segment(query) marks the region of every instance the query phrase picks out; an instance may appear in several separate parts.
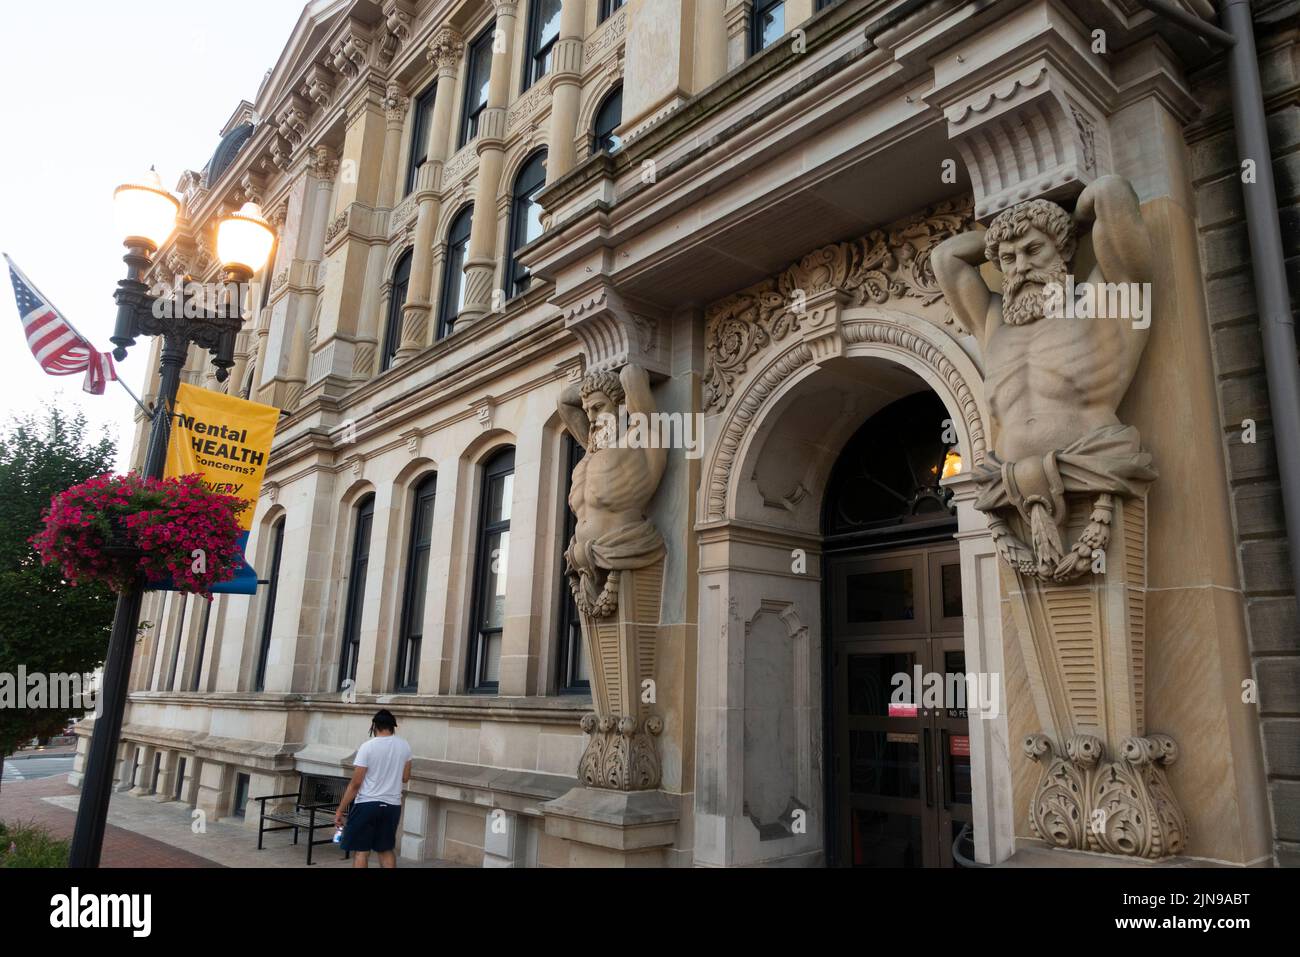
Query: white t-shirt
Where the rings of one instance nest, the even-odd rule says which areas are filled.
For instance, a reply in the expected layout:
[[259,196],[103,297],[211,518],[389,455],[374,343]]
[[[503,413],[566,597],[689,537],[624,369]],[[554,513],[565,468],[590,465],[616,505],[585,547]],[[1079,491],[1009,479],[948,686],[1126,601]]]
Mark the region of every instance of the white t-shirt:
[[378,735],[365,741],[358,750],[354,766],[368,769],[354,803],[379,802],[392,805],[401,804],[402,779],[406,762],[412,758],[412,751],[409,745],[403,738],[393,735]]

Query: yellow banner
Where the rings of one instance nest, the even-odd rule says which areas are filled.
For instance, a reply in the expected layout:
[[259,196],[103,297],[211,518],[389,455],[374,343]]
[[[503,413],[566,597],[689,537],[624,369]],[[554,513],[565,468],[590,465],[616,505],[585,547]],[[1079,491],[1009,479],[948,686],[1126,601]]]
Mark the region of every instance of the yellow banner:
[[178,390],[167,454],[165,477],[177,477],[194,473],[202,474],[204,485],[216,492],[235,496],[249,501],[249,507],[238,515],[242,531],[249,531],[264,477],[279,416],[276,408],[182,383]]

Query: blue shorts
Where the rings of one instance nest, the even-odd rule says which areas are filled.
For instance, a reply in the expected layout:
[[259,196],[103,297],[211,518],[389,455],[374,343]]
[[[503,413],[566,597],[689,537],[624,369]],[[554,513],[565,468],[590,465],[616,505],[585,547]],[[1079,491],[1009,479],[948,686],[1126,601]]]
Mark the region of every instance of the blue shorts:
[[397,828],[401,813],[401,806],[370,801],[362,803],[354,802],[347,816],[340,844],[343,850],[351,852],[386,852],[394,850]]

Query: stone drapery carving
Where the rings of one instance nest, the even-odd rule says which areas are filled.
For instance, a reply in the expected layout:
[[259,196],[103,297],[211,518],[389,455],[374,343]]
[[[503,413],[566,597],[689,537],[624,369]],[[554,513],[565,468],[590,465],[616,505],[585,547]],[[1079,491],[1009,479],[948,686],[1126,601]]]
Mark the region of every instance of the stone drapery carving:
[[[1026,755],[1045,764],[1032,800],[1030,818],[1035,834],[1058,846],[1148,857],[1179,853],[1184,847],[1187,825],[1162,771],[1178,754],[1172,739],[1145,729],[1146,491],[1157,474],[1135,428],[1118,421],[1117,410],[1135,376],[1148,336],[1151,239],[1130,183],[1112,175],[1095,181],[1080,193],[1073,217],[1053,201],[1038,199],[1018,204],[995,217],[986,232],[971,230],[944,241],[932,256],[933,271],[954,313],[979,340],[984,359],[985,390],[998,441],[972,472],[998,555],[1017,576],[1010,602],[1044,732],[1025,740]],[[1085,293],[1122,283],[1139,287],[1121,300],[1093,295],[1103,311],[1085,318],[1067,297],[1079,229],[1091,227],[1097,265],[1080,287]],[[990,291],[978,268],[987,259],[1003,271],[1001,294]]]
[[710,306],[706,319],[707,365],[703,387],[706,410],[717,411],[726,406],[753,356],[797,330],[807,314],[807,300],[826,290],[839,289],[849,295],[849,304],[886,303],[892,299],[915,298],[926,306],[943,298],[930,265],[931,251],[945,238],[970,227],[973,222],[969,200],[948,200],[920,214],[871,232],[858,240],[827,245],[809,254],[779,274]]
[[588,787],[628,791],[658,788],[661,766],[653,739],[664,725],[641,701],[641,682],[654,677],[665,550],[663,538],[645,513],[657,490],[667,463],[666,449],[642,447],[651,444],[618,432],[619,411],[624,408],[628,419],[655,411],[646,370],[627,364],[619,373],[600,369],[565,387],[558,408],[568,431],[587,451],[573,471],[569,503],[578,519],[575,533],[565,552],[566,572],[581,618],[581,628],[591,668],[595,712],[582,720],[590,737],[577,774]]

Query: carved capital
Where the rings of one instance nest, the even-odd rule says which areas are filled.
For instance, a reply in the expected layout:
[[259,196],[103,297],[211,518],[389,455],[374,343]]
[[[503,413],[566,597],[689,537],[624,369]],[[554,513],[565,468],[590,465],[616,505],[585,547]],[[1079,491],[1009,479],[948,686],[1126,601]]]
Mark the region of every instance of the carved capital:
[[464,38],[457,30],[445,24],[434,35],[430,42],[426,55],[429,62],[434,65],[440,75],[450,75],[454,74],[463,56],[464,50]]
[[339,162],[336,152],[331,148],[322,144],[313,149],[308,161],[308,169],[315,178],[322,181],[333,182],[338,172]]
[[409,98],[405,94],[405,90],[401,85],[391,81],[386,87],[382,105],[385,110],[386,116],[390,124],[397,125],[403,124],[409,105]]

